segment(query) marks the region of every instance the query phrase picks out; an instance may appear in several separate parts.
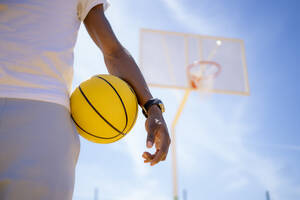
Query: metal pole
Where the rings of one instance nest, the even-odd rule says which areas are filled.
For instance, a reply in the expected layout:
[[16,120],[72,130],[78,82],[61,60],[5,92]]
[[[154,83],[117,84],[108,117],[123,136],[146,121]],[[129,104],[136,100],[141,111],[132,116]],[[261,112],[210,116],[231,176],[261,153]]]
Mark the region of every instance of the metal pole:
[[269,191],[267,189],[266,194],[266,200],[271,200],[270,197]]
[[187,190],[184,189],[183,192],[183,200],[187,200]]
[[174,200],[178,200],[178,192],[177,173],[177,169],[176,150],[176,139],[175,128],[181,114],[190,94],[191,90],[187,89],[189,90],[186,90],[183,98],[180,104],[175,117],[172,123],[171,130],[171,137],[172,159],[172,165],[173,183],[173,194]]
[[98,200],[98,188],[95,188],[94,195],[94,200]]

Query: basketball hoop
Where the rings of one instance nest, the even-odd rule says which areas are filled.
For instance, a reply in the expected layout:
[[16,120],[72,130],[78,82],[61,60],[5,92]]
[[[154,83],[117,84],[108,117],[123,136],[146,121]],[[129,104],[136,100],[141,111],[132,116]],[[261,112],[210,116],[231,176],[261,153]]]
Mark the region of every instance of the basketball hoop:
[[214,79],[220,74],[221,70],[221,66],[217,63],[213,61],[196,61],[191,64],[187,66],[186,71],[187,69],[187,77],[190,85],[192,89],[197,89],[201,87],[201,82],[205,80],[210,80]]

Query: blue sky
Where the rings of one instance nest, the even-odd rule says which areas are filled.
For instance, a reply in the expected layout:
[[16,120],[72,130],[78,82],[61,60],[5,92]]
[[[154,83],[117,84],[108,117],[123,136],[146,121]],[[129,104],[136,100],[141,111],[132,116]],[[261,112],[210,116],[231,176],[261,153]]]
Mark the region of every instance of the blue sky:
[[[177,126],[179,182],[180,198],[184,188],[188,191],[188,199],[220,200],[218,199],[244,200],[265,199],[265,190],[269,190],[272,200],[291,200],[300,199],[300,175],[299,171],[300,159],[300,107],[297,103],[300,101],[298,77],[300,73],[298,61],[300,56],[300,26],[299,1],[245,1],[173,0],[134,1],[111,0],[111,6],[106,13],[116,34],[124,46],[129,50],[136,60],[138,60],[139,28],[149,28],[208,35],[230,37],[243,39],[245,44],[251,96],[212,95],[201,99],[197,93],[192,94]],[[153,167],[144,165],[141,155],[145,148],[146,133],[144,129],[144,118],[140,112],[138,121],[131,133],[119,142],[107,145],[93,144],[81,139],[81,152],[77,168],[74,200],[91,200],[96,186],[99,191],[99,200],[153,200],[172,200],[171,155],[165,162]],[[97,73],[106,73],[101,53],[93,43],[82,25],[75,50],[75,62],[74,87],[84,80]],[[170,125],[183,93],[177,91],[152,88],[153,95],[163,99],[167,107],[166,120]]]

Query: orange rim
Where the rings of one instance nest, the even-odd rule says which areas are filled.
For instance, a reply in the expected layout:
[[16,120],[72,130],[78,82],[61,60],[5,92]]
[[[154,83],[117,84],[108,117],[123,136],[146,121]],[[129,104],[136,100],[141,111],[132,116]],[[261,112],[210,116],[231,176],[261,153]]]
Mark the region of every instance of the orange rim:
[[[196,61],[187,66],[187,76],[191,87],[195,89],[197,89],[201,80],[213,79],[217,77],[220,73],[221,72],[221,68],[220,64],[217,63],[213,61]],[[191,69],[199,65],[211,65],[215,67],[216,67],[217,71],[214,73],[209,75],[203,76],[198,76],[191,73]]]

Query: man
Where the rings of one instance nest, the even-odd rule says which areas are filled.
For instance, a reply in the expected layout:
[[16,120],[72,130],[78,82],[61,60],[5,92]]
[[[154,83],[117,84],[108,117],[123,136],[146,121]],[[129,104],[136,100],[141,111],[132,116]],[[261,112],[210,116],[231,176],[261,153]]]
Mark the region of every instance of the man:
[[79,138],[69,113],[69,97],[72,78],[73,52],[78,30],[82,20],[91,37],[102,51],[109,72],[127,81],[136,92],[139,103],[144,109],[147,118],[146,123],[147,136],[146,147],[151,148],[154,144],[157,152],[153,155],[148,152],[143,153],[144,162],[154,165],[166,159],[170,142],[168,131],[162,113],[161,101],[152,97],[140,71],[130,54],[124,49],[115,36],[104,14],[104,10],[109,6],[106,0],[42,0],[1,0],[0,5],[0,200],[7,200],[28,199],[32,200],[45,199],[67,200],[72,198],[74,183],[74,173],[79,151]]

